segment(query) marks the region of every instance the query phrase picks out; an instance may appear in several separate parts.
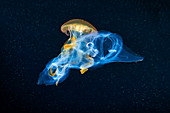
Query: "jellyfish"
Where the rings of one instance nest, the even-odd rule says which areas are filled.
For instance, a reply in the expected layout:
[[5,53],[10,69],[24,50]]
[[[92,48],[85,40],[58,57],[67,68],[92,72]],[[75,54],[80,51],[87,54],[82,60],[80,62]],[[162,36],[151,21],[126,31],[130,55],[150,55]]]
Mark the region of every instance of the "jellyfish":
[[[61,51],[65,52],[62,54],[67,54],[67,50],[71,50],[69,49],[73,47],[78,44],[76,44],[76,43],[78,39],[79,38],[84,35],[87,34],[95,32],[97,32],[97,30],[93,25],[86,21],[81,19],[73,19],[65,23],[61,26],[61,31],[67,35],[67,36],[71,36],[70,37],[65,43]],[[88,59],[89,62],[88,62],[80,67],[82,69],[80,70],[81,74],[82,74],[88,70],[88,69],[83,67],[86,65],[92,64],[91,62],[94,60],[90,57],[85,58]]]
[[89,68],[93,67],[97,67],[98,65],[102,65],[113,62],[135,62],[142,61],[143,57],[140,56],[131,51],[131,50],[124,45],[121,36],[115,33],[110,33],[112,32],[102,30],[98,31],[95,27],[88,22],[81,19],[73,19],[61,25],[61,31],[66,34],[69,38],[64,44],[59,55],[51,60],[46,66],[45,68],[40,74],[37,84],[53,85],[55,84],[56,86],[67,78],[69,74],[69,70],[72,69],[79,69],[81,74],[83,74],[88,71]]

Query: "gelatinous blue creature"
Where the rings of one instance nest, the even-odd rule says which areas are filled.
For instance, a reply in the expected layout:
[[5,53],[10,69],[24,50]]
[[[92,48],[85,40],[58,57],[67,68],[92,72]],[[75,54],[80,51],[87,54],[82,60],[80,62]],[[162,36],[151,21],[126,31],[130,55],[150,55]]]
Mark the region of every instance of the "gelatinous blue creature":
[[67,22],[61,26],[61,31],[67,35],[71,36],[70,37],[66,42],[63,47],[62,46],[61,52],[58,56],[54,58],[46,65],[45,69],[41,73],[37,84],[41,84],[50,85],[56,84],[57,85],[62,82],[66,79],[68,75],[69,69],[73,68],[76,69],[80,69],[81,74],[84,74],[89,68],[100,65],[113,62],[133,62],[142,61],[143,59],[144,58],[137,55],[131,51],[124,45],[123,44],[122,38],[118,35],[117,34],[105,31],[100,31],[98,32],[96,28],[89,23],[83,20],[79,19],[74,19]]
[[98,31],[100,32],[95,32],[84,35],[77,37],[75,42],[71,44],[74,46],[68,48],[64,47],[62,47],[67,49],[62,49],[62,52],[55,58],[50,61],[40,75],[40,77],[38,81],[38,84],[43,84],[48,85],[57,84],[62,82],[66,79],[68,75],[69,69],[73,68],[78,69],[82,69],[80,70],[82,74],[88,70],[88,68],[99,65],[114,62],[133,62],[142,61],[144,57],[141,57],[132,52],[126,47],[123,44],[122,38],[118,35],[117,34],[105,31]]

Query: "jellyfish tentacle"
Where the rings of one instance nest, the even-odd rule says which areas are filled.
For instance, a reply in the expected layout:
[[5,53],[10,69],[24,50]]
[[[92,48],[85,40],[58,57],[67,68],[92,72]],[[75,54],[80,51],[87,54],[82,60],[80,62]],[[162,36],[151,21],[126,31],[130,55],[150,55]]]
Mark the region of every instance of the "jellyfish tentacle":
[[59,78],[56,82],[56,86],[58,86],[59,80],[60,80]]

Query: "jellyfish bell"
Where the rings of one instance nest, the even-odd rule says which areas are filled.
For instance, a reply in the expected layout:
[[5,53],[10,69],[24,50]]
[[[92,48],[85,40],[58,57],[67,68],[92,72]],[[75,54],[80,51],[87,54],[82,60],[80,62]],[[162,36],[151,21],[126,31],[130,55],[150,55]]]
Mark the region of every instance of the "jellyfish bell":
[[68,21],[61,26],[61,31],[67,35],[67,36],[71,35],[70,37],[74,36],[76,38],[82,35],[87,34],[94,32],[98,31],[97,30],[93,25],[86,21],[81,19],[73,19],[69,21]]

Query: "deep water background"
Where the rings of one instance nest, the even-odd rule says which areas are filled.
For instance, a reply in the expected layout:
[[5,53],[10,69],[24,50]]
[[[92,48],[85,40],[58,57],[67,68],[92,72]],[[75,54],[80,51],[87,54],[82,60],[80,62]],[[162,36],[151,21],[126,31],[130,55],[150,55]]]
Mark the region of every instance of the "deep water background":
[[[27,112],[42,113],[72,113],[82,113],[86,112],[111,113],[125,112],[127,113],[140,112],[147,113],[145,112],[163,113],[170,112],[170,58],[170,30],[170,0],[122,0],[86,1],[78,0],[80,1],[38,0],[29,0],[25,1],[13,0],[0,0],[0,105],[0,112],[3,113],[9,112],[14,113],[23,113]],[[62,83],[58,87],[54,86],[39,86],[36,84],[39,74],[44,68],[48,61],[56,56],[60,53],[60,49],[68,37],[60,31],[60,26],[67,21],[76,18],[84,19],[89,22],[99,30],[108,30],[108,31],[120,34],[123,38],[125,44],[134,52],[144,57],[144,61],[136,63],[110,63],[94,70],[90,70],[83,75],[80,74],[79,70],[71,70],[68,78]]]

